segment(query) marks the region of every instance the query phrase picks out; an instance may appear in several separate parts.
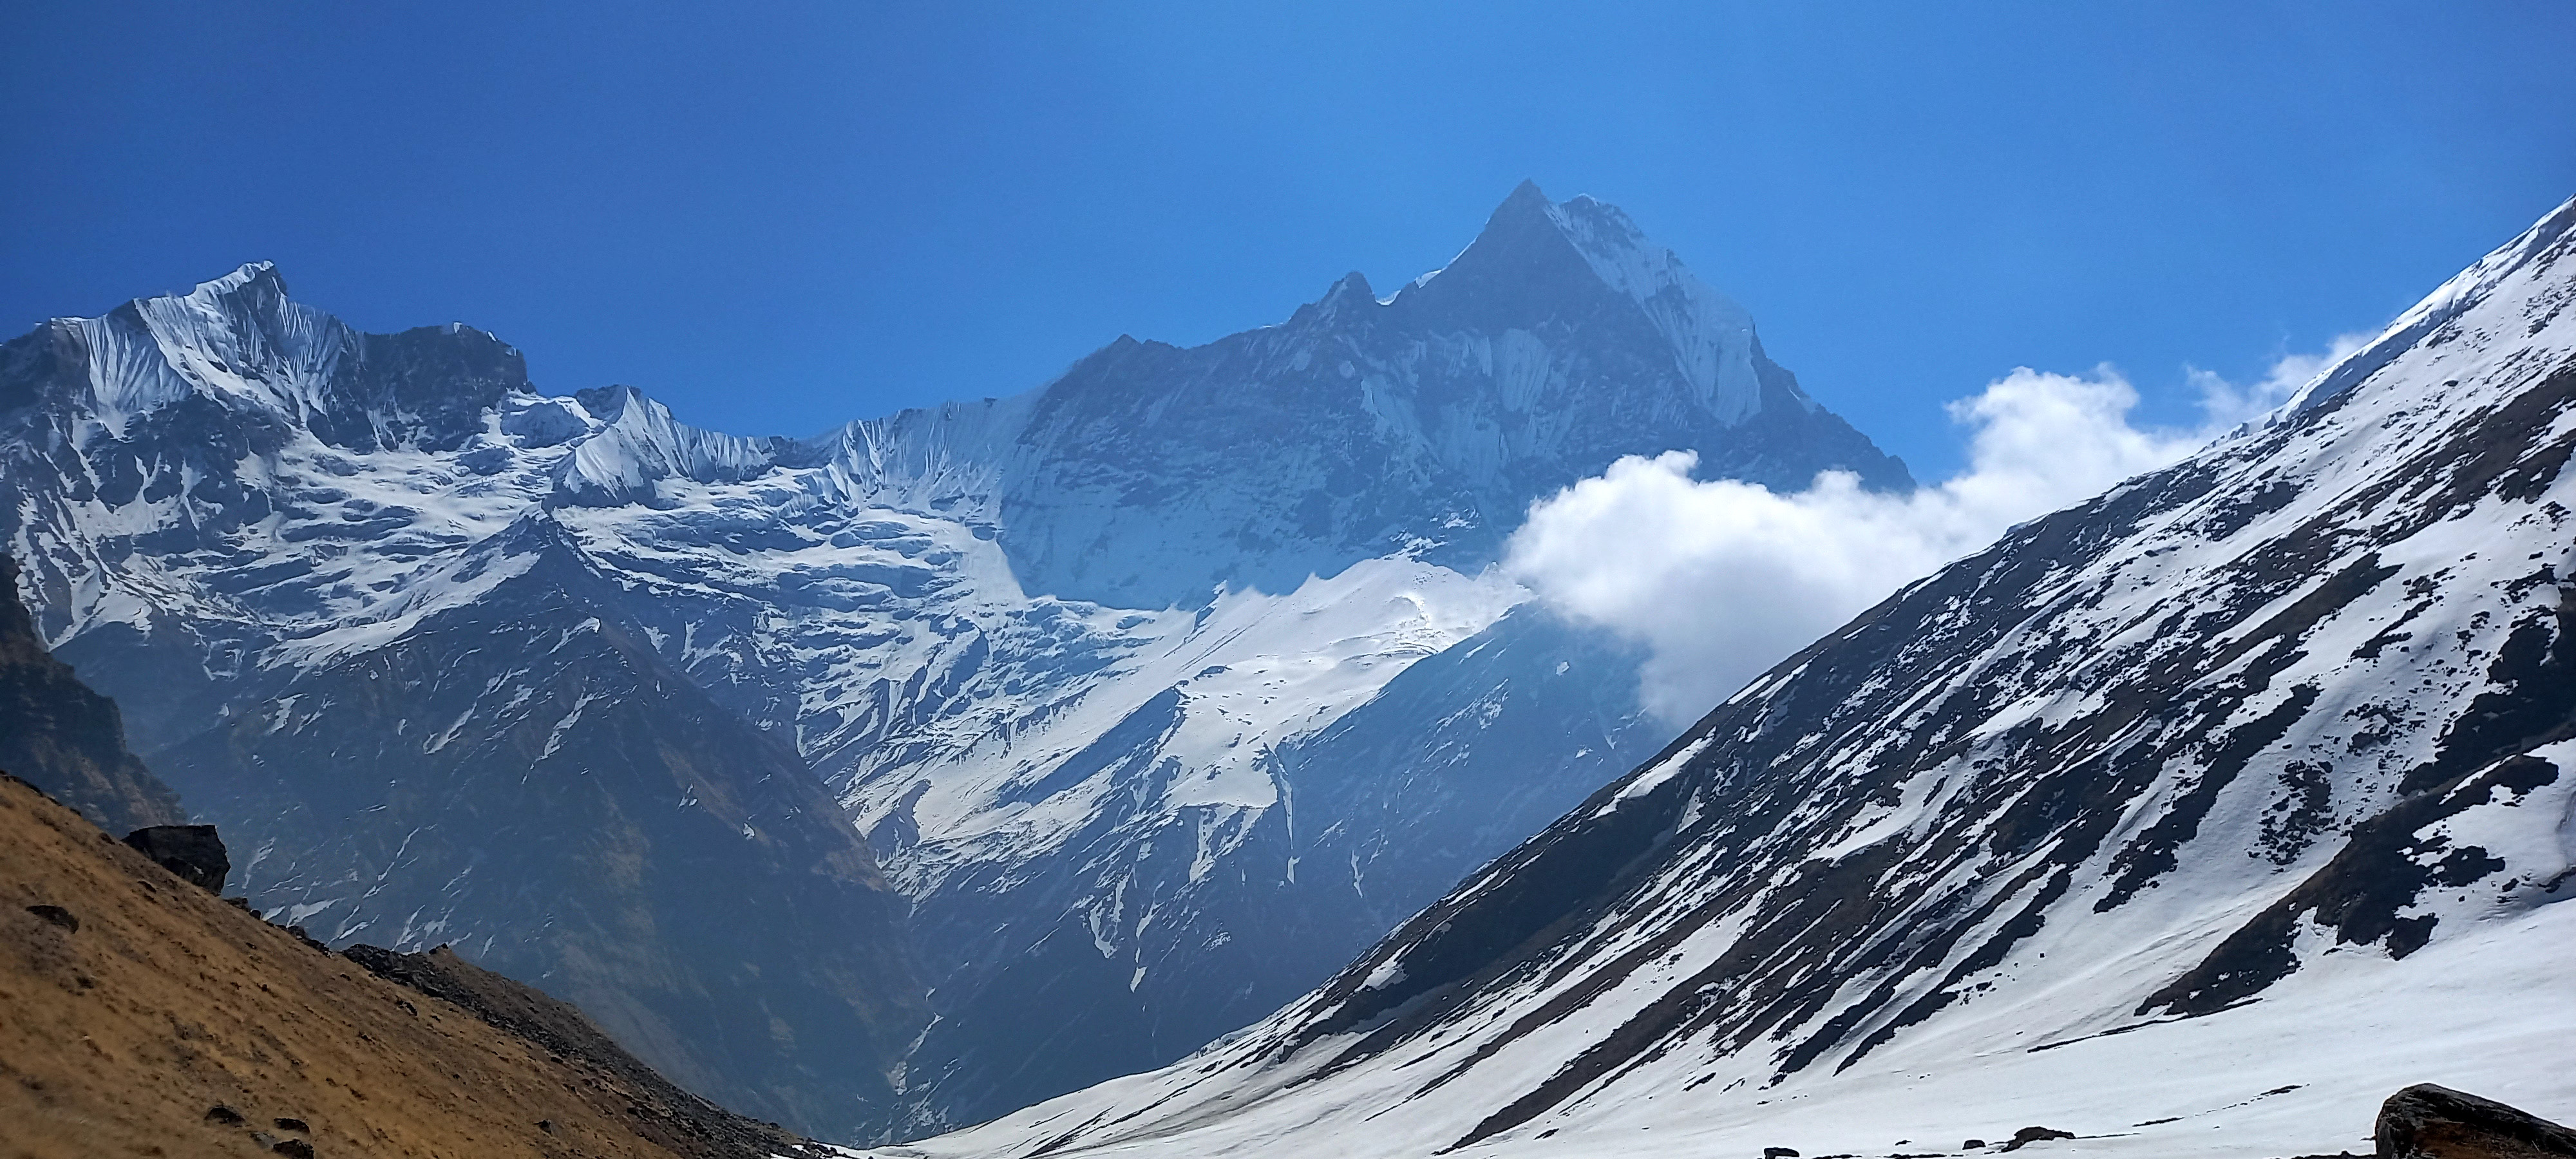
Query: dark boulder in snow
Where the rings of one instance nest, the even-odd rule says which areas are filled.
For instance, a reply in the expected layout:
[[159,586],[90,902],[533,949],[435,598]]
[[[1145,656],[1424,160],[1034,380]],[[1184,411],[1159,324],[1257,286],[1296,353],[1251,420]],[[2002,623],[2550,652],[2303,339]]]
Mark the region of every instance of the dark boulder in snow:
[[2402,1089],[2383,1103],[2375,1128],[2376,1150],[2380,1159],[2553,1159],[2576,1156],[2576,1131],[2498,1102],[2431,1084],[2419,1084]]

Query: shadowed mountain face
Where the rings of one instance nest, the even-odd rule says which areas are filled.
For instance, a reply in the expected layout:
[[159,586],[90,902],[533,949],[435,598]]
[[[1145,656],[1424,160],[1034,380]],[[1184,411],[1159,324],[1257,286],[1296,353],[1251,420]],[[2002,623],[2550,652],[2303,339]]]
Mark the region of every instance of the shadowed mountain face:
[[1218,582],[1279,592],[1362,559],[1408,550],[1468,571],[1492,560],[1531,504],[1627,455],[1697,448],[1704,473],[1796,490],[1825,468],[1853,471],[1874,488],[1910,488],[1905,467],[1812,400],[1764,353],[1748,315],[1645,239],[1619,210],[1585,197],[1556,205],[1524,183],[1451,265],[1381,301],[1356,273],[1284,323],[1188,350],[1125,339],[1083,361],[1036,399],[1000,486],[1002,523],[1015,572],[1028,589],[1130,607],[1201,603]]
[[1121,339],[1035,392],[860,422],[812,439],[749,438],[689,427],[630,387],[541,395],[512,347],[463,325],[366,336],[294,300],[265,265],[91,319],[61,319],[0,348],[0,537],[21,545],[35,630],[125,706],[137,749],[235,842],[235,879],[256,903],[329,939],[458,952],[578,1003],[657,1068],[739,1107],[825,1137],[867,1138],[976,1120],[1128,1070],[1161,1064],[1303,992],[1418,907],[1651,751],[1663,738],[1634,704],[1632,655],[1523,606],[1528,594],[1488,566],[1529,503],[1628,454],[1696,449],[1706,469],[1788,486],[1835,468],[1896,488],[1907,476],[1764,357],[1749,319],[1606,205],[1520,189],[1451,265],[1382,301],[1354,278],[1283,323],[1188,350]]
[[153,776],[126,747],[117,705],[80,684],[70,668],[47,653],[19,596],[17,562],[0,555],[0,770],[17,775],[77,810],[94,823],[119,835],[146,826],[182,824],[187,817],[175,793]]
[[1860,1152],[1920,1139],[2003,1138],[1995,1114],[2119,1143],[2049,1142],[2069,1153],[2292,1154],[2345,1134],[2351,1108],[2429,1073],[2545,1108],[2576,1105],[2564,1052],[2576,1029],[2565,965],[2575,953],[2576,601],[2570,594],[2576,474],[2576,201],[2436,292],[2280,411],[2180,463],[2013,530],[1992,547],[1916,583],[1753,682],[1661,752],[1410,920],[1312,994],[1208,1053],[923,1144],[909,1155],[1427,1156],[1475,1146],[1528,1154]]
[[243,884],[330,939],[457,946],[482,966],[535,984],[575,1004],[678,1081],[764,1118],[821,1125],[845,1138],[885,1115],[894,1095],[887,1073],[926,1017],[899,898],[886,884],[864,842],[788,744],[754,730],[667,666],[579,559],[534,523],[466,564],[508,574],[471,602],[436,613],[385,645],[295,668],[267,692],[266,711],[243,714],[164,751],[218,816],[256,818]]

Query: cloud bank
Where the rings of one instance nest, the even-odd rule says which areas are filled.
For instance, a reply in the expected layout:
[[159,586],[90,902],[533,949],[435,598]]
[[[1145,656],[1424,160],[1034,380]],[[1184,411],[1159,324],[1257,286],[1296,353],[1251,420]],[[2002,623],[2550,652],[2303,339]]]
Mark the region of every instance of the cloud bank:
[[1695,480],[1693,452],[1625,457],[1599,475],[1536,503],[1508,546],[1504,568],[1558,610],[1646,645],[1640,692],[1645,708],[1676,727],[1695,719],[1760,672],[1911,581],[1990,543],[2010,526],[2092,496],[2127,477],[2173,463],[2213,438],[2276,407],[2306,381],[2361,344],[2355,336],[2337,340],[2329,354],[2285,357],[2259,382],[2239,385],[2204,371],[2191,371],[2206,418],[2188,430],[2139,429],[2128,421],[2138,393],[2108,365],[2080,377],[2017,369],[1973,397],[1949,403],[1949,416],[1969,432],[1969,467],[1952,479],[1905,494],[1869,493],[1847,472],[1821,473],[1807,490],[1787,494],[1734,480]]

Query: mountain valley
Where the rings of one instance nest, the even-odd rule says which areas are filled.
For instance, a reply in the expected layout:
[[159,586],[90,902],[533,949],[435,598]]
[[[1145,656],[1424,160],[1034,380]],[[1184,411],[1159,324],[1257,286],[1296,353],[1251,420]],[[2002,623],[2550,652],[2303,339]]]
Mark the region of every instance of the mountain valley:
[[1381,299],[1354,275],[1284,323],[1188,350],[1121,338],[1037,392],[862,421],[812,439],[746,438],[692,427],[630,387],[542,394],[514,348],[462,324],[369,336],[292,299],[267,265],[89,319],[61,319],[0,349],[0,526],[44,642],[118,702],[142,759],[242,850],[235,877],[260,909],[338,945],[363,938],[410,951],[441,945],[579,1004],[622,1042],[689,1087],[820,1137],[865,1140],[959,1125],[1179,1057],[1314,985],[1442,891],[1653,751],[1666,736],[1636,705],[1634,655],[1618,641],[1561,622],[1491,565],[1526,505],[1629,455],[1693,448],[1713,470],[1785,488],[1830,468],[1903,489],[1907,471],[1813,401],[1762,350],[1748,317],[1599,201],[1554,202],[1524,184],[1450,265]]

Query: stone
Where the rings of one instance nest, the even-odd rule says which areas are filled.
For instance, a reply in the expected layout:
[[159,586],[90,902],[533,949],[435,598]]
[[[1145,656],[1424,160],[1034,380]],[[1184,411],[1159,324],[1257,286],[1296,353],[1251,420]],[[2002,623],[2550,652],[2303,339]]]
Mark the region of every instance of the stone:
[[231,867],[226,850],[213,825],[163,825],[137,829],[127,835],[125,843],[183,879],[219,895]]
[[207,1125],[222,1126],[239,1126],[245,1123],[245,1118],[237,1111],[227,1105],[217,1104],[208,1109],[202,1119]]
[[80,927],[79,919],[68,910],[60,906],[45,904],[25,906],[27,913],[69,932],[76,933]]
[[2384,1102],[2374,1127],[2378,1159],[2576,1159],[2576,1131],[2498,1102],[2431,1084],[2418,1084],[2399,1091]]
[[2007,1151],[2016,1150],[2030,1143],[2054,1139],[2069,1139],[2077,1137],[2073,1132],[2037,1126],[2023,1128],[2017,1131],[2010,1140],[2003,1145],[2002,1150]]

